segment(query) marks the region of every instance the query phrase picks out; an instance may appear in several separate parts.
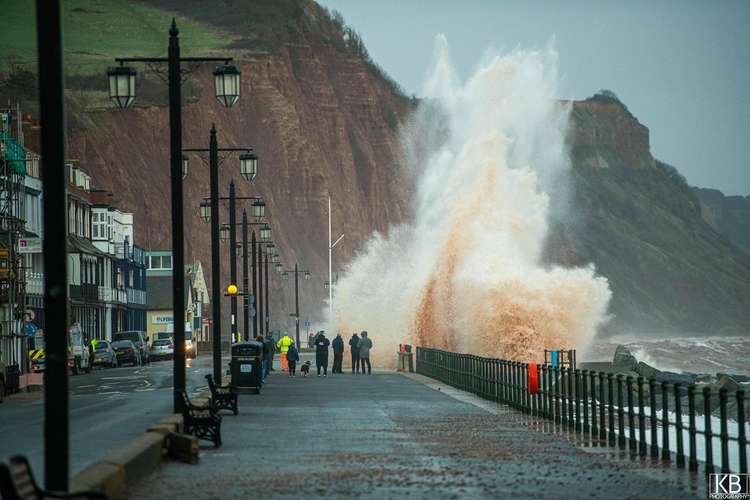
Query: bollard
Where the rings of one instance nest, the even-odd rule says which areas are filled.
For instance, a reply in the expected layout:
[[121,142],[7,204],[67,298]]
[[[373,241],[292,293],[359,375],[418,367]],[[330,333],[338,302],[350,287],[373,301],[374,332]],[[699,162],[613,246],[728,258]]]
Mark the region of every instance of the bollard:
[[658,458],[659,455],[658,450],[658,440],[657,442],[658,435],[657,433],[658,427],[656,401],[655,389],[656,387],[654,378],[648,380],[650,396],[650,406],[651,410],[650,419],[650,434],[651,438],[650,453],[651,458]]
[[621,449],[626,448],[625,431],[624,418],[623,395],[623,378],[622,374],[617,374],[616,378],[617,382],[617,394],[618,416],[618,444]]
[[629,447],[630,451],[635,451],[637,447],[635,428],[635,420],[633,396],[632,385],[633,380],[632,376],[626,376],[626,385],[628,409]]
[[638,400],[639,410],[638,417],[639,439],[639,453],[641,457],[645,457],[647,453],[646,434],[645,424],[644,403],[643,387],[644,379],[641,375],[636,380],[638,387]]
[[676,430],[676,463],[679,468],[684,468],[685,462],[683,440],[682,401],[681,400],[680,387],[680,383],[675,383],[674,387]]
[[704,431],[705,445],[705,452],[706,474],[710,474],[714,473],[712,445],[713,435],[711,428],[710,387],[704,387],[702,392],[704,401],[704,417],[705,427]]
[[692,472],[697,472],[698,468],[696,441],[696,434],[697,432],[695,416],[695,386],[691,384],[688,388],[688,401],[689,423],[689,428],[688,432],[689,438],[689,470]]
[[662,391],[662,459],[668,461],[669,461],[671,457],[669,443],[669,427],[668,404],[668,383],[663,381],[661,385]]
[[745,394],[744,390],[739,390],[736,392],[738,419],[737,418],[738,428],[738,442],[739,468],[739,472],[744,474],[748,473],[747,454],[747,440],[745,428]]

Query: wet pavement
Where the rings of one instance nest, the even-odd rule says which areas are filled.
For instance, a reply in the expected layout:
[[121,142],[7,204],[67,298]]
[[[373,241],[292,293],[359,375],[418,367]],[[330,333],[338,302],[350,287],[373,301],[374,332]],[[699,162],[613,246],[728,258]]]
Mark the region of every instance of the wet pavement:
[[[158,361],[149,365],[109,369],[97,368],[90,373],[69,377],[70,395],[70,466],[72,475],[112,451],[116,451],[144,433],[148,427],[172,412],[173,365],[171,361]],[[43,429],[44,409],[42,392],[30,392],[9,396],[0,406],[0,462],[15,454],[23,454],[28,457],[37,476],[43,478]],[[211,373],[211,356],[201,356],[195,359],[189,359],[186,374],[188,390],[192,391],[206,386],[205,374]]]
[[615,456],[611,451],[589,452],[562,435],[539,429],[527,417],[494,404],[472,401],[472,397],[418,377],[382,372],[369,376],[347,374],[326,377],[291,378],[277,372],[272,374],[261,395],[241,395],[239,416],[225,415],[222,425],[223,446],[215,450],[205,443],[198,466],[169,462],[131,490],[131,498],[403,498],[543,498],[705,498],[705,494],[691,488],[675,470]]

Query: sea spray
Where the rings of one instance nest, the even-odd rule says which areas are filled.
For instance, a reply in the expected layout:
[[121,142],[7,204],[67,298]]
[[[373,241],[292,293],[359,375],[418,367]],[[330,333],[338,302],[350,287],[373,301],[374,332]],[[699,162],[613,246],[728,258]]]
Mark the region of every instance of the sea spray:
[[411,123],[403,129],[402,138],[406,159],[404,177],[414,183],[412,222],[391,228],[386,235],[376,233],[347,267],[335,287],[333,329],[346,333],[367,329],[375,344],[371,357],[379,365],[393,365],[396,346],[401,342],[519,360],[540,360],[544,348],[584,347],[607,317],[610,293],[606,279],[596,276],[592,266],[574,269],[544,266],[541,261],[552,206],[564,207],[569,164],[564,142],[569,110],[556,101],[557,79],[556,54],[552,48],[541,51],[520,51],[487,57],[471,78],[461,85],[450,62],[446,40],[438,36],[434,66],[425,86],[425,98]]

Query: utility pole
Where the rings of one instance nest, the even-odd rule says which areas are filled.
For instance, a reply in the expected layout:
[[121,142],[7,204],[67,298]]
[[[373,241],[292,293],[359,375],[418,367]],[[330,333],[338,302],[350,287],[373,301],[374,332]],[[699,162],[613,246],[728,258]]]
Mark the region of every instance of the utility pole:
[[295,275],[295,325],[296,335],[295,340],[298,346],[300,346],[299,325],[299,296],[298,269],[298,265],[296,262],[294,271]]
[[335,323],[333,315],[333,284],[332,261],[332,253],[335,246],[346,236],[342,233],[334,243],[332,240],[332,226],[331,203],[331,198],[329,195],[328,200],[328,257],[329,279],[328,283],[329,299],[329,317],[332,324],[329,326],[333,327]]
[[249,303],[250,299],[248,294],[249,282],[249,277],[248,273],[249,269],[248,256],[248,226],[247,211],[243,209],[242,222],[242,243],[243,265],[243,290],[245,294],[243,298],[243,339],[248,342],[249,338]]
[[[257,268],[256,239],[255,232],[253,229],[251,238],[252,258],[252,270],[253,300],[257,303],[258,282],[257,275]],[[253,338],[257,337],[258,327],[258,323],[257,310],[255,310],[255,302],[251,306],[254,312],[252,315],[253,317]]]

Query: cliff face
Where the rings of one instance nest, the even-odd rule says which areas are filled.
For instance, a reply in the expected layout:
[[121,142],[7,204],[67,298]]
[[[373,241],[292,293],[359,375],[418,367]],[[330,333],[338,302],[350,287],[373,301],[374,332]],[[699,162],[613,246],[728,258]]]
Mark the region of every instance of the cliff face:
[[[288,20],[287,41],[274,52],[243,53],[238,56],[242,77],[242,97],[231,109],[222,108],[215,100],[210,66],[190,75],[197,87],[204,90],[196,100],[183,106],[183,147],[208,147],[210,124],[217,124],[219,147],[254,146],[259,156],[259,175],[253,184],[241,180],[236,156],[227,156],[220,168],[220,190],[227,197],[229,180],[235,179],[238,196],[260,195],[265,199],[274,242],[281,251],[281,261],[288,270],[296,264],[312,272],[313,280],[300,282],[301,317],[315,319],[323,306],[323,281],[328,279],[327,246],[327,197],[331,195],[334,237],[345,231],[346,237],[335,249],[334,269],[340,269],[373,231],[386,229],[388,224],[404,218],[406,196],[396,179],[398,161],[397,126],[409,113],[410,102],[394,93],[385,82],[373,76],[366,63],[328,41],[328,37],[342,36],[330,24],[321,26],[331,32],[313,32],[306,28],[309,15]],[[150,249],[170,248],[170,210],[168,164],[168,115],[166,107],[151,107],[123,110],[109,109],[89,110],[73,118],[76,125],[70,135],[69,155],[80,159],[93,174],[98,186],[115,192],[123,209],[135,212],[136,242]],[[188,177],[184,182],[186,257],[201,260],[208,280],[211,272],[209,227],[198,218],[198,202],[209,193],[208,167],[196,156],[192,156]],[[272,302],[272,327],[293,330],[294,281],[281,281],[273,271],[270,279]],[[222,246],[222,273],[229,277],[228,246]],[[227,203],[223,203],[221,222],[228,222]],[[307,7],[320,10],[312,2]]]
[[598,97],[573,103],[569,141],[572,164],[572,213],[566,219],[555,221],[548,245],[549,262],[573,265],[595,264],[598,272],[608,278],[613,292],[611,307],[613,319],[606,331],[613,333],[636,332],[691,332],[703,334],[746,333],[750,330],[750,258],[704,220],[700,202],[693,191],[673,167],[652,158],[648,146],[648,131],[618,102]]
[[701,188],[692,188],[700,203],[702,216],[711,227],[731,241],[735,245],[750,255],[750,196],[725,196],[720,190]]

